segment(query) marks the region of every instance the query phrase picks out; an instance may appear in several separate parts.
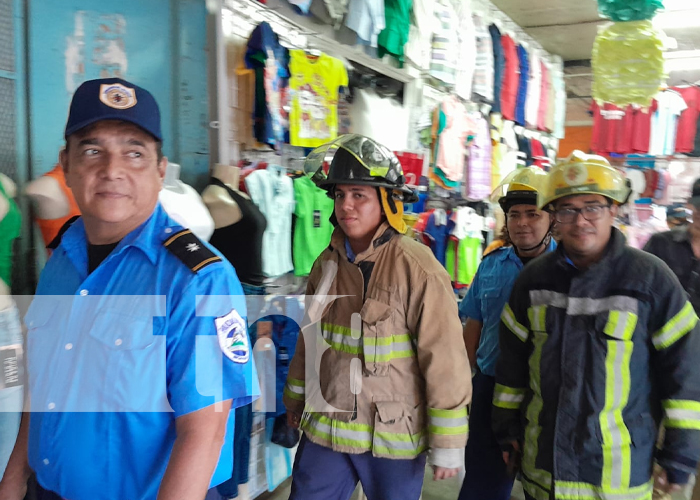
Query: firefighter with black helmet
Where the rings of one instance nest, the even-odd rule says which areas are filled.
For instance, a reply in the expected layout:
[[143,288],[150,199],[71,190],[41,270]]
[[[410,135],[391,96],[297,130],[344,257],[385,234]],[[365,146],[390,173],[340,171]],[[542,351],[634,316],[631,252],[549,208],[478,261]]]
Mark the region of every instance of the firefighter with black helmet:
[[457,305],[448,274],[426,246],[404,236],[403,203],[416,199],[406,183],[397,157],[387,148],[366,137],[350,133],[311,152],[304,169],[335,201],[333,220],[336,226],[329,248],[322,253],[311,271],[307,291],[307,314],[290,369],[284,396],[290,425],[299,427],[304,433],[295,459],[291,500],[349,500],[359,480],[369,500],[419,500],[426,460],[433,465],[435,479],[453,477],[461,466],[468,431],[467,408],[471,393],[467,354],[462,341]]

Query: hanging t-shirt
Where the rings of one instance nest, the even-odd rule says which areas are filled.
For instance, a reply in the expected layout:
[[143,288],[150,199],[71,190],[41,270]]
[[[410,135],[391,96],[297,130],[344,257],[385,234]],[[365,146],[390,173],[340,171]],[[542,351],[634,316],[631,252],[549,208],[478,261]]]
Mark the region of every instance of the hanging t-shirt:
[[377,43],[378,49],[377,53],[380,58],[387,54],[393,55],[402,65],[404,58],[404,47],[408,39],[410,23],[410,16],[412,0],[384,0],[384,5],[385,27],[378,36]]
[[492,182],[491,176],[492,146],[488,120],[480,115],[476,119],[476,130],[475,137],[469,149],[468,170],[466,188],[466,197],[475,200],[485,199],[490,195]]
[[255,122],[254,129],[257,140],[262,143],[278,146],[288,141],[286,135],[289,127],[287,114],[284,109],[287,103],[283,99],[288,82],[289,74],[289,51],[279,43],[278,36],[267,22],[262,22],[254,29],[248,41],[245,57],[246,67],[254,69],[256,77],[254,118]]
[[322,145],[336,138],[338,128],[337,107],[339,87],[348,86],[348,76],[342,61],[325,54],[318,56],[313,56],[301,50],[291,50],[290,70],[291,74],[290,85],[293,92],[291,102],[290,125],[290,133],[291,145],[312,148]]
[[19,209],[14,200],[8,196],[1,181],[0,183],[0,197],[7,203],[8,207],[7,211],[0,221],[0,277],[8,286],[11,286],[11,282],[13,255],[13,241],[20,236],[21,230],[21,214]]
[[333,230],[333,226],[329,220],[334,208],[334,203],[325,190],[318,188],[306,175],[293,180],[294,189],[296,224],[295,224],[293,248],[294,271],[296,276],[307,276],[310,272],[314,262],[322,252],[329,244]]
[[528,54],[526,49],[522,45],[518,45],[517,50],[519,65],[519,72],[520,72],[515,111],[515,122],[522,126],[526,126],[526,105],[530,72]]
[[470,285],[475,275],[481,262],[482,252],[482,239],[475,237],[469,237],[459,240],[453,237],[449,239],[446,251],[446,257],[445,266],[453,282],[458,285]]
[[515,112],[519,83],[520,75],[518,51],[514,41],[509,35],[503,35],[501,39],[505,61],[502,89],[501,90],[501,112],[505,120],[515,120]]
[[675,149],[678,118],[687,106],[680,94],[671,90],[668,90],[658,93],[656,97],[657,103],[656,110],[652,117],[651,136],[649,150],[649,154],[657,156],[662,155],[672,155]]
[[640,108],[634,108],[634,112],[632,124],[632,138],[632,151],[635,153],[646,154],[649,150],[651,131],[651,119],[654,112],[656,109],[657,103],[654,99],[650,108],[646,109]]
[[293,270],[291,254],[291,224],[294,207],[294,194],[293,183],[281,167],[271,165],[265,170],[256,170],[249,174],[245,180],[246,187],[251,198],[265,216],[267,225],[263,238],[263,272],[268,277],[276,277]]
[[459,21],[459,27],[458,34],[459,42],[458,61],[455,86],[455,91],[458,96],[465,100],[470,101],[472,97],[472,86],[474,75],[476,60],[476,38],[475,27],[468,2],[461,2],[457,4],[457,14]]
[[537,128],[540,102],[540,96],[542,81],[542,71],[540,62],[540,58],[536,49],[529,51],[530,73],[530,80],[528,84],[528,90],[526,108],[526,123],[528,127]]
[[404,49],[405,57],[412,61],[414,65],[420,69],[428,69],[430,65],[431,49],[431,42],[433,34],[433,15],[435,8],[435,0],[413,0],[413,21],[410,26],[408,41]]
[[441,210],[435,210],[428,218],[424,232],[429,241],[429,245],[435,256],[444,268],[446,262],[446,254],[448,239],[454,227],[455,223],[451,219],[450,215]]
[[505,58],[503,49],[501,32],[495,24],[491,24],[488,29],[492,39],[492,43],[494,64],[494,81],[493,85],[494,93],[492,112],[497,113],[501,113],[501,94],[503,81],[503,77],[505,69]]
[[479,95],[488,102],[493,101],[494,64],[492,40],[486,25],[481,17],[475,14],[473,20],[475,31],[476,53],[472,93]]
[[548,111],[549,103],[551,82],[549,69],[543,60],[540,60],[541,76],[540,101],[539,103],[537,125],[538,130],[545,131],[547,130],[546,121]]
[[681,114],[678,124],[678,128],[675,148],[675,152],[680,153],[689,153],[693,151],[695,138],[697,133],[697,123],[700,116],[700,88],[693,86],[687,87],[674,87],[673,90],[679,93],[685,101],[687,107]]
[[463,170],[465,159],[465,151],[468,135],[474,132],[471,120],[468,119],[465,107],[455,96],[451,95],[444,100],[441,106],[441,111],[445,117],[445,128],[440,132],[438,155],[436,165],[444,173],[448,180],[455,182],[461,181],[463,177]]
[[525,166],[531,166],[533,163],[531,143],[530,139],[523,134],[519,134],[521,135],[517,135],[518,148],[519,152],[519,158],[525,162]]
[[378,35],[386,28],[385,17],[385,4],[384,0],[350,0],[348,3],[348,11],[345,21],[345,25],[356,33],[358,38],[364,43],[372,47],[377,47],[378,43]]
[[430,75],[439,80],[447,84],[454,84],[457,67],[458,51],[459,46],[458,37],[458,19],[455,11],[451,3],[447,0],[437,0],[435,4],[433,28],[432,47],[430,67]]
[[555,107],[554,126],[553,135],[557,138],[562,140],[565,136],[565,128],[567,104],[567,95],[562,68],[559,64],[552,72],[552,82],[555,92]]

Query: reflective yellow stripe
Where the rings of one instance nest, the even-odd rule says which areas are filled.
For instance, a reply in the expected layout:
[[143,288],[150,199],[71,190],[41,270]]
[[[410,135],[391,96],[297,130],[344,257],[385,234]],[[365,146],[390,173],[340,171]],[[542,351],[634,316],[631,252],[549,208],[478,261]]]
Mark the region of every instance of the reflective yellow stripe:
[[524,474],[521,475],[523,490],[536,500],[550,500],[550,492],[547,490],[539,486],[537,483],[530,481],[528,477]]
[[677,314],[660,330],[651,336],[653,344],[657,350],[668,348],[694,328],[697,323],[698,318],[690,302],[686,302],[682,310]]
[[467,407],[453,410],[443,409],[428,408],[427,411],[429,419],[429,433],[437,435],[444,435],[453,436],[468,433],[468,416]]
[[287,384],[286,384],[284,388],[284,395],[285,395],[291,399],[297,400],[300,401],[305,401],[305,394],[302,388],[302,392],[297,392],[292,388],[294,387]]
[[403,334],[399,335],[392,335],[389,337],[366,337],[362,340],[366,345],[370,345],[385,346],[391,345],[395,343],[406,342],[411,342],[411,336],[408,334]]
[[495,386],[492,404],[497,407],[505,409],[519,409],[525,398],[527,391],[525,388],[514,388],[505,386],[497,383]]
[[329,344],[331,348],[337,351],[344,352],[349,354],[358,355],[362,352],[361,340],[359,334],[354,336],[352,334],[352,329],[347,327],[342,326],[329,323],[322,323],[322,334],[325,341]]
[[501,318],[503,322],[513,334],[523,342],[526,342],[528,338],[528,330],[516,320],[515,316],[509,304],[506,303]]
[[375,432],[372,425],[343,422],[315,413],[304,413],[300,427],[303,431],[331,445],[347,446],[361,450],[372,451],[376,455],[406,458],[415,457],[427,449],[427,442],[426,432],[422,431],[415,434],[382,432]]
[[638,321],[638,317],[635,313],[612,310],[614,311],[610,311],[608,321],[604,329],[604,333],[609,336],[623,340],[631,340]]
[[689,400],[666,400],[662,402],[666,415],[664,421],[665,427],[674,428],[696,430],[700,430],[700,402]]
[[[551,472],[536,468],[536,458],[538,454],[538,442],[542,429],[538,424],[540,414],[543,408],[543,403],[541,387],[541,360],[543,347],[548,337],[547,333],[540,331],[533,331],[533,342],[534,348],[529,360],[530,374],[530,388],[532,392],[532,398],[526,410],[527,425],[525,431],[525,440],[523,453],[522,466],[523,473],[534,483],[547,491],[551,490],[552,480]],[[535,306],[543,309],[547,306]]]
[[652,480],[646,483],[632,488],[613,489],[577,482],[555,481],[555,496],[556,500],[652,500],[653,486]]
[[624,490],[629,487],[631,468],[631,438],[622,416],[622,411],[627,405],[630,392],[630,360],[634,344],[630,341],[607,340],[605,400],[605,405],[599,416],[601,430],[603,441],[602,447],[603,453],[602,487],[607,490]]
[[296,379],[288,376],[287,383],[288,384],[295,387],[300,387],[304,388],[305,386],[305,381],[303,380]]

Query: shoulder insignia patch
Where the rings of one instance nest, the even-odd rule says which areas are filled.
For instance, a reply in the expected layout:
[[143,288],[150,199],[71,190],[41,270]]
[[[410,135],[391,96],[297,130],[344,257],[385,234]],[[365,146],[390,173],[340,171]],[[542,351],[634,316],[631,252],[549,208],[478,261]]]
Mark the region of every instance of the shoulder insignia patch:
[[192,272],[196,273],[207,266],[217,262],[221,262],[221,258],[214,253],[207,247],[187,228],[174,234],[164,242],[164,246],[186,265]]
[[234,308],[229,313],[214,320],[220,347],[225,356],[237,363],[245,363],[249,360],[250,352],[245,323],[243,319]]
[[62,238],[65,233],[70,227],[80,216],[76,215],[67,220],[58,232],[56,236],[46,247],[47,249],[54,250],[61,244]]

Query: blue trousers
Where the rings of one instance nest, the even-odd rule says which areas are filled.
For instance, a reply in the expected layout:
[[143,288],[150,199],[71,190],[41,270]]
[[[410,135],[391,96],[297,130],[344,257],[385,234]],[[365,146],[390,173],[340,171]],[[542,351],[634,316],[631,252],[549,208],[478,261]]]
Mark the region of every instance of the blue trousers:
[[466,474],[458,500],[510,500],[514,480],[508,475],[506,467],[502,457],[502,452],[494,436],[491,426],[491,412],[495,383],[495,379],[478,371],[472,381],[473,388],[471,409],[469,420],[469,438],[465,452],[465,464]]
[[411,460],[397,460],[373,457],[371,452],[360,454],[349,454],[337,452],[311,442],[302,435],[294,463],[290,500],[349,500],[359,481],[368,500],[419,500],[421,493],[425,470],[426,456],[422,454]]

